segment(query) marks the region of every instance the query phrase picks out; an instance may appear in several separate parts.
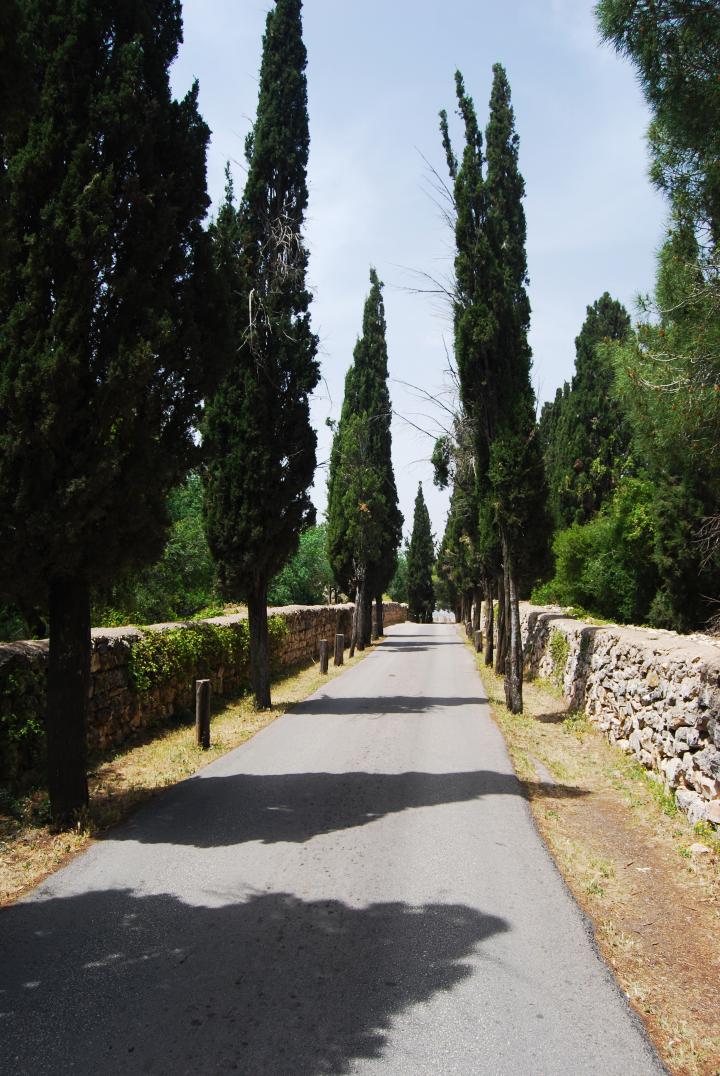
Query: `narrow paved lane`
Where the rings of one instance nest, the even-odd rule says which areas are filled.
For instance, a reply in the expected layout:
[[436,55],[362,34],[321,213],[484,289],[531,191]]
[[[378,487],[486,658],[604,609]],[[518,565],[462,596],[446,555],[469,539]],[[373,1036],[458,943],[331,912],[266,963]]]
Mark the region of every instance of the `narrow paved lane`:
[[453,626],[406,625],[390,629],[390,638],[378,651],[237,750],[163,796],[0,918],[0,1071],[4,1073],[219,1073],[231,1069],[253,1076],[308,1076],[346,1073],[499,1076],[641,1076],[663,1072],[595,949],[586,926],[538,838],[499,733],[488,714],[471,656]]

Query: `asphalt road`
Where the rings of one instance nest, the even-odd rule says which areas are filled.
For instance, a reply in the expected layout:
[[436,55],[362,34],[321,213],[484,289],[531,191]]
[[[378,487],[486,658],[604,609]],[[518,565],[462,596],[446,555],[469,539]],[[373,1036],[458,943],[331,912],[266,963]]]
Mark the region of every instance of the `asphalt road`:
[[162,796],[15,906],[0,913],[0,1073],[124,1073],[213,1074],[233,1070],[253,1076],[336,1074],[644,1076],[664,1072],[595,948],[588,928],[541,844],[497,728],[490,719],[473,661],[452,625],[394,627],[385,645],[248,743]]

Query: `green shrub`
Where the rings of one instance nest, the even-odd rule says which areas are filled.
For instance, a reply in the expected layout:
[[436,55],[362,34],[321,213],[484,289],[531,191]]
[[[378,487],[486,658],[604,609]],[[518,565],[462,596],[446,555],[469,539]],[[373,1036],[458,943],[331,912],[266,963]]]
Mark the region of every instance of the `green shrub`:
[[[129,663],[130,682],[140,694],[178,679],[209,676],[213,670],[222,665],[232,668],[234,675],[245,681],[249,681],[249,627],[247,619],[232,625],[219,625],[200,622],[165,631],[147,631],[141,640],[132,647]],[[281,617],[271,617],[268,624],[272,669],[276,671],[283,641],[287,630],[285,623]]]
[[553,675],[553,679],[557,687],[562,688],[565,668],[570,654],[570,647],[567,639],[558,629],[553,629],[550,634],[549,647],[552,660]]
[[46,676],[44,667],[29,667],[13,671],[0,682],[0,779],[3,783],[14,784],[17,776],[21,774],[29,779],[37,775],[44,767],[46,746],[45,727],[45,684]]
[[585,609],[596,615],[623,623],[645,621],[658,585],[658,575],[651,556],[655,535],[655,526],[652,483],[637,479],[626,479],[616,491],[611,502],[587,524],[576,524],[556,534],[553,546],[556,564],[554,578],[533,591],[533,600],[541,604],[553,603]]

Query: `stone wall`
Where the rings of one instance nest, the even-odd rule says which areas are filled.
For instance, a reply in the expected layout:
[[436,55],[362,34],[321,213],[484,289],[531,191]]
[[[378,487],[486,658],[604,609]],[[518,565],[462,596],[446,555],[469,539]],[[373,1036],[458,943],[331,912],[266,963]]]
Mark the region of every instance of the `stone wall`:
[[[199,676],[210,676],[215,694],[231,696],[247,689],[247,664],[240,668],[215,663],[208,668],[192,669],[188,675],[152,685],[142,695],[133,688],[129,667],[133,647],[149,632],[165,632],[187,626],[182,624],[159,624],[142,630],[132,627],[93,629],[90,700],[88,720],[88,742],[91,749],[102,749],[122,743],[139,730],[162,723],[175,715],[192,712],[194,708],[194,681]],[[0,719],[7,758],[1,761],[0,778],[17,777],[17,772],[37,765],[38,744],[44,719],[47,641],[0,644]],[[292,606],[268,610],[285,622],[286,632],[276,656],[276,664],[283,669],[306,664],[318,658],[318,642],[327,638],[332,653],[336,634],[343,633],[349,646],[353,604],[314,607]],[[406,618],[406,607],[395,603],[384,603],[385,626],[403,622]],[[191,627],[206,623],[238,630],[246,618],[244,614],[193,622]],[[38,733],[19,733],[35,724]]]
[[687,813],[692,822],[707,821],[720,826],[720,641],[704,635],[682,636],[670,631],[615,626],[596,626],[568,617],[563,610],[520,605],[527,673],[554,680],[572,709],[584,710],[592,722],[605,732],[610,741],[630,754],[674,792],[678,806]]

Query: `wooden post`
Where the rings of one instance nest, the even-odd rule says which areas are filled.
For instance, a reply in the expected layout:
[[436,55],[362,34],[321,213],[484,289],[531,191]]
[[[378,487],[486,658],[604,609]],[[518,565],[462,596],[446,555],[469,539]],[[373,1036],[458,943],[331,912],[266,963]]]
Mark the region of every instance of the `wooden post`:
[[211,681],[208,679],[196,680],[196,742],[204,751],[210,748],[210,722],[211,700]]
[[475,650],[479,653],[482,649],[482,631],[476,630],[474,633],[474,644]]
[[339,666],[344,664],[344,634],[336,634],[335,638],[334,661],[334,666]]
[[324,639],[319,641],[319,650],[320,670],[322,674],[327,674],[328,670],[328,641]]

